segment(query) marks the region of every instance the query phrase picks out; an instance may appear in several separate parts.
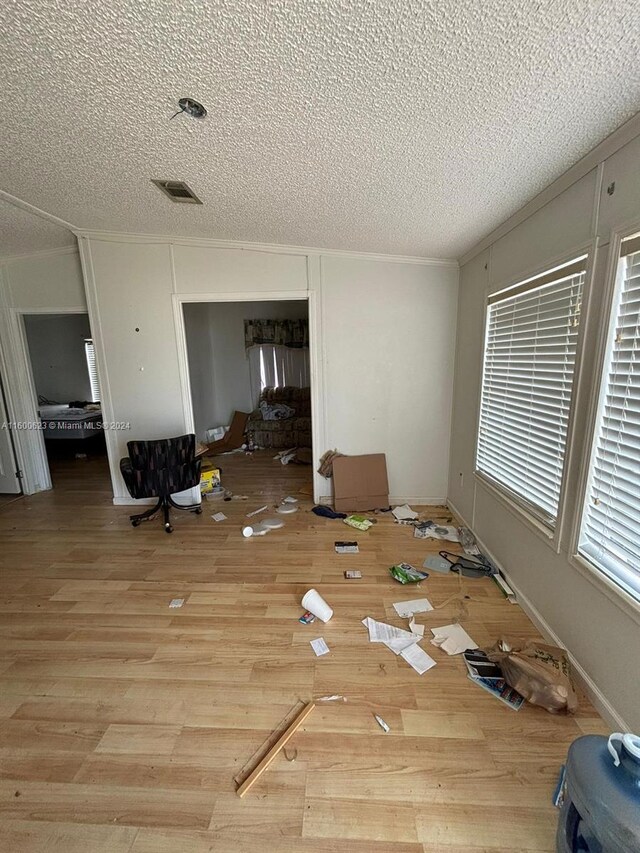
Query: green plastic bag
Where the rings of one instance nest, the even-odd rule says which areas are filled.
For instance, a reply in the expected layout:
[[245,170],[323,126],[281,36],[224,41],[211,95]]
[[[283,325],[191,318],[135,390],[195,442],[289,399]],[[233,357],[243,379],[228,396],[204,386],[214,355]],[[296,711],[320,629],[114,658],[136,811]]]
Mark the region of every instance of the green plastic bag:
[[413,583],[417,583],[428,578],[428,574],[421,572],[410,565],[406,563],[400,563],[389,568],[389,571],[393,578],[403,584]]

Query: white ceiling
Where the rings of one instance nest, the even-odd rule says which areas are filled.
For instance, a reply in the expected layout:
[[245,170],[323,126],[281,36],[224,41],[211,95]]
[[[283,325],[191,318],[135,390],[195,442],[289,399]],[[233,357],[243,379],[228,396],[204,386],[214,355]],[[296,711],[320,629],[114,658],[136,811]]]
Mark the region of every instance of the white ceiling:
[[76,238],[70,231],[56,225],[42,218],[0,199],[0,258],[17,255],[28,254],[37,251],[48,250],[71,246],[76,243]]
[[[261,0],[112,0],[108,2],[5,0],[0,9],[0,69],[4,99],[0,136],[0,188],[83,228],[209,237],[439,257],[458,257],[637,111],[640,105],[640,4],[625,0]],[[205,206],[175,206],[150,184],[150,178],[186,179]],[[201,99],[210,114],[201,124],[182,115],[169,122],[179,96]]]

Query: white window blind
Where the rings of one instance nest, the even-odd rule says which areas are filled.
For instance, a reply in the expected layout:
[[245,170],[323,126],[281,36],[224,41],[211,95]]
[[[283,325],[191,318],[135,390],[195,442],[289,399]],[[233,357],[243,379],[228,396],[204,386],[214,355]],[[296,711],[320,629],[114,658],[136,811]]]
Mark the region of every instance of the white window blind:
[[92,339],[85,339],[85,352],[89,377],[91,392],[92,402],[100,402],[101,398],[100,388],[96,363],[94,345]]
[[592,453],[589,482],[585,499],[578,551],[636,599],[640,600],[640,235],[623,242],[614,298],[611,326],[602,383],[600,403]]
[[582,292],[586,259],[581,258],[489,298],[479,428],[476,463],[477,470],[549,526],[553,526],[557,516],[562,482],[568,421],[570,411]]

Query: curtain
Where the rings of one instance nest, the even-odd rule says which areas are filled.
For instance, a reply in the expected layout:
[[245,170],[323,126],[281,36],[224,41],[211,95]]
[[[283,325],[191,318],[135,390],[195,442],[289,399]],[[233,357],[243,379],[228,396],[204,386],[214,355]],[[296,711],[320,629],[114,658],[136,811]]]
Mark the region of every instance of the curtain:
[[244,320],[245,334],[245,347],[248,349],[254,346],[263,345],[274,345],[297,349],[309,348],[308,329],[308,319],[299,319],[271,320],[266,319]]
[[263,345],[252,347],[248,352],[252,394],[254,405],[257,405],[260,394],[265,387],[281,388],[286,386],[290,386],[302,388],[310,386],[310,362],[308,349],[293,349],[282,346]]

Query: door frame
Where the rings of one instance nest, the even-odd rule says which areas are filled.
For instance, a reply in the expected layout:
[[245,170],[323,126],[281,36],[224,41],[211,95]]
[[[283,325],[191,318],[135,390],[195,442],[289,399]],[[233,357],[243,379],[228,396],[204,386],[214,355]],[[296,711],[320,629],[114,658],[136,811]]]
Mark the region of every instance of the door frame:
[[[306,290],[268,291],[204,292],[185,294],[173,293],[172,298],[180,381],[185,428],[187,433],[195,432],[183,304],[190,303],[266,302],[275,301],[305,301],[308,309],[312,427],[312,465],[323,451],[326,433],[325,417],[326,413],[321,352],[322,335],[320,310],[316,292],[310,289]],[[313,496],[316,503],[322,498],[322,488],[325,481],[313,468]]]
[[[7,399],[7,407],[11,406],[11,419],[30,424],[38,424],[40,420],[38,413],[37,391],[35,385],[25,323],[24,316],[71,315],[86,314],[90,322],[89,312],[86,307],[47,308],[13,310],[14,321],[11,325],[12,338],[9,343],[13,356],[13,380],[20,403],[19,407],[20,417],[15,417],[17,407],[8,400],[7,387],[10,382],[5,382],[5,395]],[[26,429],[17,429],[13,432],[17,463],[22,473],[21,483],[24,494],[32,494],[36,492],[53,488],[51,478],[47,453],[42,430],[34,427]],[[6,365],[6,360],[0,352],[0,369]]]

